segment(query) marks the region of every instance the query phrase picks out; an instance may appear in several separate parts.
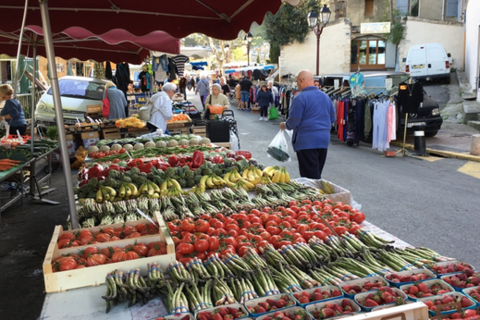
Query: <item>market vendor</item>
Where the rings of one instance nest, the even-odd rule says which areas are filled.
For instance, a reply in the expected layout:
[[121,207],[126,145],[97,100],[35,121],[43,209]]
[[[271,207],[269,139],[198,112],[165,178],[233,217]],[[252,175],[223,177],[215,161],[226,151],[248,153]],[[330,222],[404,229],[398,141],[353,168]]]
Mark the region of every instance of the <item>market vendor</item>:
[[171,82],[167,82],[162,88],[162,90],[151,97],[151,100],[153,104],[151,111],[151,115],[150,119],[147,123],[147,127],[149,128],[151,132],[155,132],[158,129],[162,129],[164,133],[169,134],[167,127],[167,120],[171,120],[173,116],[172,107],[172,99],[178,86]]
[[214,108],[217,107],[223,107],[223,109],[227,109],[230,105],[228,97],[222,93],[221,94],[222,89],[221,85],[216,83],[212,85],[212,94],[207,97],[205,101],[205,106],[209,109],[210,113],[214,113],[221,114],[221,112],[217,112],[222,108]]
[[23,109],[21,103],[16,99],[12,97],[14,90],[10,85],[6,84],[2,84],[0,87],[0,101],[5,101],[5,104],[3,108],[0,113],[0,119],[1,121],[5,120],[10,126],[10,134],[16,134],[17,129],[22,136],[26,133],[27,126]]

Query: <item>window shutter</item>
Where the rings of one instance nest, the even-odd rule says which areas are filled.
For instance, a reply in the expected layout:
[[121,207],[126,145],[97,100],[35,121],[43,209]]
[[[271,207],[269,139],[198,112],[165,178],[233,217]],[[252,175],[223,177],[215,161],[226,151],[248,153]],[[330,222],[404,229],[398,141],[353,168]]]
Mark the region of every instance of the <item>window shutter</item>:
[[408,0],[397,0],[396,2],[396,6],[397,10],[398,10],[402,13],[408,13],[409,11],[408,4]]
[[458,17],[458,0],[447,0],[447,5],[446,16],[449,17]]

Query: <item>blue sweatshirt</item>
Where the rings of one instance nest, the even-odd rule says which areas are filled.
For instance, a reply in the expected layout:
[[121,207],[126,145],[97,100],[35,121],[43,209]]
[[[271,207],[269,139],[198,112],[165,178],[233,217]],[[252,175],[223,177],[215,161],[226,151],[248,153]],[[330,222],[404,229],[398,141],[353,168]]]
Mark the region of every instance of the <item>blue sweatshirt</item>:
[[259,90],[257,94],[256,101],[261,107],[268,106],[269,106],[270,103],[273,103],[273,98],[272,93],[268,91],[266,92],[262,91],[264,90]]
[[316,87],[312,86],[303,89],[300,93],[295,96],[292,102],[290,109],[289,117],[286,122],[287,129],[294,130],[292,138],[292,144],[295,152],[300,150],[317,149],[324,149],[328,148],[330,137],[331,126],[336,120],[335,110],[332,102],[328,96]]
[[[0,114],[1,116],[8,115],[13,119],[9,120],[5,120],[9,123],[10,126],[14,127],[18,127],[24,125],[26,125],[26,122],[23,109],[21,103],[16,99],[10,99],[5,102],[5,103],[4,107],[1,112]],[[13,133],[11,134],[15,134],[17,133]]]

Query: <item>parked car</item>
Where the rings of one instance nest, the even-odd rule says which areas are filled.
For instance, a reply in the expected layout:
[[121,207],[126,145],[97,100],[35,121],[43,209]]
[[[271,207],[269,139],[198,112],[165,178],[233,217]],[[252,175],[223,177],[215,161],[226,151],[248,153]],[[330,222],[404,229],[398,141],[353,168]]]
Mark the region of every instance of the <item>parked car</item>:
[[410,73],[415,78],[419,80],[424,80],[443,79],[446,84],[450,84],[450,66],[452,62],[450,53],[447,53],[442,44],[438,43],[427,43],[425,44],[415,45],[410,48],[407,55],[408,56],[402,60],[406,63],[405,68],[405,72]]
[[[407,133],[412,134],[417,130],[422,129],[427,137],[432,137],[436,135],[440,129],[443,122],[438,103],[433,99],[423,89],[424,95],[423,100],[423,105],[419,108],[417,113],[409,115],[407,126]],[[397,92],[399,84],[408,80],[410,76],[405,72],[374,71],[361,72],[364,76],[364,87],[366,95],[391,95]],[[351,74],[337,74],[325,75],[323,78],[323,87],[327,94],[332,91],[334,86],[349,86],[349,79]],[[405,113],[402,113],[397,107],[397,131],[403,136],[405,124]],[[396,99],[396,95],[392,96]]]
[[[85,113],[87,113],[87,106],[92,105],[101,105],[105,94],[105,81],[91,78],[72,76],[66,76],[59,79],[59,85],[64,119],[64,123],[70,125],[75,124],[77,120],[83,121]],[[51,86],[41,97],[37,105],[35,112],[36,124],[41,127],[47,127],[55,124],[55,117],[54,104],[52,92]]]

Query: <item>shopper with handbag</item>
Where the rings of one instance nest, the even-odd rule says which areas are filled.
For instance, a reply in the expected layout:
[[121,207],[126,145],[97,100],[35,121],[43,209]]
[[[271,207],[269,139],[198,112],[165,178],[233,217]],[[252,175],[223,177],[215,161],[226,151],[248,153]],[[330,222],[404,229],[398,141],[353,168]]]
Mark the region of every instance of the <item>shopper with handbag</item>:
[[164,133],[169,134],[167,127],[167,120],[171,120],[173,116],[172,107],[172,99],[178,86],[171,82],[167,82],[162,88],[162,90],[151,97],[152,105],[150,112],[150,120],[148,120],[147,125],[151,132],[154,132],[158,129],[162,129]]
[[273,98],[272,93],[267,90],[267,85],[263,84],[257,94],[256,100],[256,104],[261,107],[260,108],[260,121],[268,121],[268,109],[270,105],[270,103],[273,103]]
[[220,84],[212,84],[212,94],[206,98],[205,107],[205,111],[204,118],[208,120],[211,113],[216,114],[222,114],[223,110],[227,109],[230,105],[229,101],[227,96],[221,93],[222,89]]
[[110,107],[109,113],[106,119],[123,119],[127,117],[125,111],[128,106],[128,103],[123,92],[119,90],[113,82],[109,81],[105,86],[106,92],[106,97],[108,100]]

